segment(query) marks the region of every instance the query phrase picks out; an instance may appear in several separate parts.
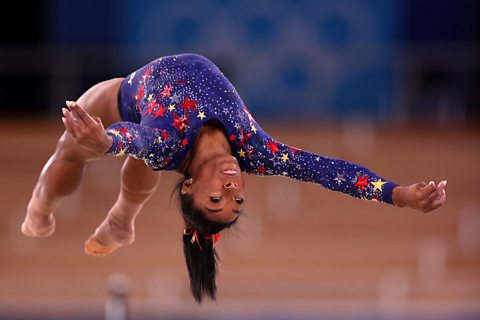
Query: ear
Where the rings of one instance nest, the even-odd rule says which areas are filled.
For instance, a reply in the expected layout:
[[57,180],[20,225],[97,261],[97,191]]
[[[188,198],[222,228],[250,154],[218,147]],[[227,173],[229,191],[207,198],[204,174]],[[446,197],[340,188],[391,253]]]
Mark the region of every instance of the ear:
[[190,179],[184,180],[182,184],[181,190],[180,191],[181,195],[185,195],[189,193],[191,189],[191,187],[193,183],[193,179],[191,177]]

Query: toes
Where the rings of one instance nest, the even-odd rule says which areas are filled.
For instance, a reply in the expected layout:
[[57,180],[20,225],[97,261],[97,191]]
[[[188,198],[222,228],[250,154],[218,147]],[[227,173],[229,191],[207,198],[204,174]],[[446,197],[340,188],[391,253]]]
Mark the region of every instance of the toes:
[[90,238],[85,244],[84,250],[87,255],[96,256],[105,256],[113,252],[116,248],[112,247],[105,246],[98,241],[98,240],[94,238]]

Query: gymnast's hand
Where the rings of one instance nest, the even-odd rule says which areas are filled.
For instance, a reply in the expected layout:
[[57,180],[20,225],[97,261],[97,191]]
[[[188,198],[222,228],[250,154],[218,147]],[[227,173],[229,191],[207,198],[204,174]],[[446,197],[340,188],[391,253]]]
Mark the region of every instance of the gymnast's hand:
[[63,115],[62,120],[67,131],[78,144],[87,149],[99,154],[103,154],[109,150],[113,143],[113,138],[107,135],[100,118],[90,116],[86,110],[76,102],[71,101],[67,101],[66,104],[68,108],[62,108]]
[[447,181],[441,181],[436,187],[434,182],[432,180],[428,185],[424,182],[418,183],[405,187],[395,187],[392,193],[392,198],[394,205],[401,207],[409,207],[420,211],[427,212],[431,211],[443,205],[446,200],[446,195],[445,188]]

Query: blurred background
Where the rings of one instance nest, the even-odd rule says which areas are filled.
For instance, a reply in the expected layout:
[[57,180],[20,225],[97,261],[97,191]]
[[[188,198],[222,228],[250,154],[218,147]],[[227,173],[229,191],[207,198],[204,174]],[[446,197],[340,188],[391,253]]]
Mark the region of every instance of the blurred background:
[[[122,319],[122,313],[134,319],[480,319],[480,60],[480,2],[472,0],[275,0],[242,1],[224,0],[184,1],[110,0],[12,2],[0,20],[0,174],[0,319]],[[420,181],[447,180],[447,204],[430,215],[354,199],[315,186],[279,177],[247,177],[248,195],[245,212],[238,226],[221,239],[218,249],[221,257],[218,302],[196,306],[190,295],[181,244],[182,225],[175,201],[170,201],[170,193],[178,175],[166,172],[160,186],[138,219],[136,243],[102,259],[85,256],[82,245],[107,213],[118,194],[121,159],[107,159],[91,164],[78,191],[66,199],[57,212],[57,232],[49,239],[28,239],[19,232],[29,198],[44,163],[48,160],[63,129],[60,110],[66,100],[74,100],[95,83],[113,77],[123,77],[157,57],[184,52],[199,53],[214,61],[232,82],[259,123],[276,139],[316,153],[361,164],[382,176],[403,185]]]

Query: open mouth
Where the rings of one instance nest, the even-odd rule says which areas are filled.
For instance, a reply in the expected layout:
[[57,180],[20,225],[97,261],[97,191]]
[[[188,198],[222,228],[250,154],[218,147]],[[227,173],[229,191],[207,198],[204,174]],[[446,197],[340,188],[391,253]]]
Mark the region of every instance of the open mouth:
[[238,171],[234,169],[226,169],[222,171],[220,171],[224,174],[230,175],[234,176],[232,175],[237,175]]

